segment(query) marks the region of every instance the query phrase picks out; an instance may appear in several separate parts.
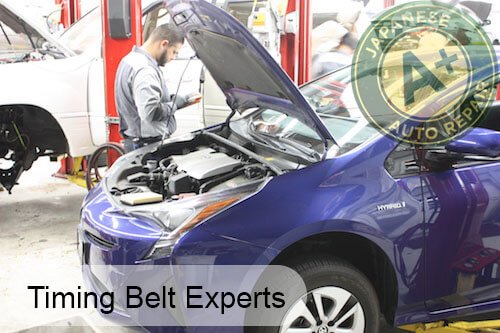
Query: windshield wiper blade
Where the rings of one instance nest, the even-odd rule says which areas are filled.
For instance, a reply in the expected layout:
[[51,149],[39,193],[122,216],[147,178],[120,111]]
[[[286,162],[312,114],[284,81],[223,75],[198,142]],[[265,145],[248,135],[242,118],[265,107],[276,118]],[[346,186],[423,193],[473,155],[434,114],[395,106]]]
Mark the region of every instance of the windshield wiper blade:
[[288,149],[282,145],[279,145],[278,142],[281,142],[293,147],[296,150],[300,152],[310,158],[312,158],[316,161],[322,160],[320,154],[314,150],[292,140],[284,137],[271,135],[264,133],[259,133],[252,129],[249,124],[248,132],[250,136],[261,143],[265,144],[272,147],[283,151],[287,151]]
[[247,131],[252,138],[265,145],[270,146],[275,149],[278,149],[282,151],[286,151],[287,150],[284,146],[280,145],[275,142],[267,139],[272,139],[276,137],[269,135],[264,134],[266,133],[261,133],[257,132],[253,129],[252,128],[250,123],[249,123]]
[[291,146],[295,149],[308,156],[309,157],[313,158],[318,161],[322,159],[319,153],[313,149],[307,147],[291,139],[286,138],[281,136],[276,136],[278,137],[273,137],[281,142],[282,142]]

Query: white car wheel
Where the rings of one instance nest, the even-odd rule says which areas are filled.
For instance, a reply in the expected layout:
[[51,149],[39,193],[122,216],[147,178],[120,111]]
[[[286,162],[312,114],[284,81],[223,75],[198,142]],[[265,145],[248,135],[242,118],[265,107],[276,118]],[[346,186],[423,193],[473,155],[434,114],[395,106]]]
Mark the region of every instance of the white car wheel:
[[365,318],[362,306],[356,298],[348,291],[338,287],[328,286],[314,289],[298,300],[291,307],[288,311],[281,325],[280,333],[305,333],[309,332],[326,333],[338,332],[349,333],[363,333],[365,329]]

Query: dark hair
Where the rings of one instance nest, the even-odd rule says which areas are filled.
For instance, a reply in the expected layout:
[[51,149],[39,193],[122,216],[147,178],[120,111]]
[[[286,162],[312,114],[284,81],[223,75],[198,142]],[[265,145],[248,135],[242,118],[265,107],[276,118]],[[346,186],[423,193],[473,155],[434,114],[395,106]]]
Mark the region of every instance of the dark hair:
[[358,42],[358,40],[353,33],[349,32],[344,36],[341,44],[344,44],[348,46],[352,49],[356,49]]
[[184,44],[184,34],[179,28],[169,22],[168,24],[164,24],[157,27],[153,31],[147,41],[155,42],[164,40],[168,40],[171,45],[178,44]]

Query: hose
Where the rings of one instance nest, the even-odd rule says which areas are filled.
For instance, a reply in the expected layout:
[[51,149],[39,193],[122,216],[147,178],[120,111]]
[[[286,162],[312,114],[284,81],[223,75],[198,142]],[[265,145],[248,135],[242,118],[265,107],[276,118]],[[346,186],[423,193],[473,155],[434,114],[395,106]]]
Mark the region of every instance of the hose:
[[[99,165],[98,164],[100,156],[105,152],[107,152],[109,157],[109,150],[113,150],[120,156],[124,155],[125,152],[122,146],[116,143],[109,142],[97,148],[97,149],[90,157],[87,164],[87,168],[85,176],[86,184],[87,188],[89,191],[94,188],[95,184],[101,181],[102,177],[100,174],[98,169]],[[95,175],[95,179],[91,178]],[[91,171],[94,170],[94,172]]]

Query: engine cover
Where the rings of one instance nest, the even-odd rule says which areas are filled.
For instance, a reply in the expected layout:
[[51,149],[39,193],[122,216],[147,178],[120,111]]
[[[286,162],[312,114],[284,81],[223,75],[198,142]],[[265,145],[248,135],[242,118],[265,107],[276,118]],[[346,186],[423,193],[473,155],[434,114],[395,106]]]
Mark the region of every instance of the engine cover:
[[202,180],[225,173],[230,172],[235,168],[241,165],[241,162],[231,157],[226,154],[217,152],[211,148],[206,148],[186,155],[172,156],[172,160],[177,166],[178,171],[182,171],[186,173],[190,176],[198,180]]

